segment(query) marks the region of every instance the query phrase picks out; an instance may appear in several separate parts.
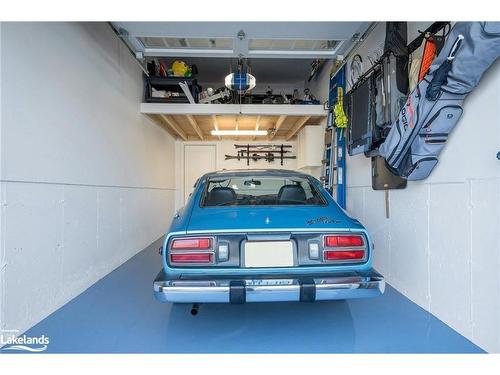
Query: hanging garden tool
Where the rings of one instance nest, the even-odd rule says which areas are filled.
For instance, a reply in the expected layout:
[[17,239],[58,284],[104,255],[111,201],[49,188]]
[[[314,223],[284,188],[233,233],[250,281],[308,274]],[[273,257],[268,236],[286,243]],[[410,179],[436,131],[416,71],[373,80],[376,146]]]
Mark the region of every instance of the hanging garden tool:
[[337,91],[337,101],[333,108],[334,120],[334,126],[340,129],[339,138],[342,138],[343,130],[347,127],[348,123],[348,119],[346,113],[345,115],[343,100],[343,88],[338,86]]

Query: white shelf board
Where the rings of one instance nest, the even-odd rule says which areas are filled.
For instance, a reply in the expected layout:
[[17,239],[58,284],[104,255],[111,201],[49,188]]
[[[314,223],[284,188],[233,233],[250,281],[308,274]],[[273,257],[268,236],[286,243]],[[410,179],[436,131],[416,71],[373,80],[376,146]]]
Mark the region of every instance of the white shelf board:
[[150,103],[141,103],[140,112],[146,114],[184,115],[247,115],[278,116],[282,115],[289,116],[327,116],[327,112],[322,105],[300,105],[278,104],[184,104]]

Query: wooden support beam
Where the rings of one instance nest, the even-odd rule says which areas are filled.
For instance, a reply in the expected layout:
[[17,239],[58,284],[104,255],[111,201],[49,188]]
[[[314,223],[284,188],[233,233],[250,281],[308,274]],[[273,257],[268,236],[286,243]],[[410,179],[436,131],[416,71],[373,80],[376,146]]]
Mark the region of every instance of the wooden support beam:
[[270,142],[274,137],[284,122],[287,116],[285,115],[280,115],[274,126],[275,131],[269,135],[268,139],[269,139]]
[[168,125],[155,115],[147,114],[148,118],[152,121],[170,134],[173,138],[177,138],[178,136],[176,132],[172,130],[172,128],[168,126]]
[[203,133],[196,121],[193,115],[186,115],[187,118],[189,122],[200,139],[201,140],[205,139],[204,138]]
[[310,116],[306,116],[299,118],[299,119],[290,130],[286,135],[285,138],[287,141],[291,139],[292,137],[296,135],[299,130],[303,127],[308,120],[309,120]]
[[[212,116],[212,118],[214,130],[219,130],[218,124],[217,117],[214,113]],[[218,136],[218,139],[221,140],[221,136]]]
[[[256,131],[258,131],[260,127],[260,121],[261,117],[259,114],[256,119],[255,130]],[[256,136],[253,136],[253,140],[256,140]]]
[[260,126],[260,120],[261,116],[259,114],[256,119],[255,130],[258,131]]
[[[238,131],[239,129],[239,118],[241,117],[237,116],[236,117],[235,126],[235,130]],[[235,141],[238,141],[239,139],[238,135],[235,135],[234,138]]]
[[163,114],[160,114],[160,116],[166,123],[179,137],[185,141],[189,140],[186,134],[176,122],[171,118],[170,117]]

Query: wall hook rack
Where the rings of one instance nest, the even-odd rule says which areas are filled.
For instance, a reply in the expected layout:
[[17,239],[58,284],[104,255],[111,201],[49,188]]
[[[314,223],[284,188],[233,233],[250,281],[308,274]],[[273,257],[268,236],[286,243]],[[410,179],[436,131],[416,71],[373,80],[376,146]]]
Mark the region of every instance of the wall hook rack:
[[286,154],[291,153],[292,145],[278,144],[251,144],[241,145],[235,144],[234,146],[237,151],[237,155],[225,155],[225,160],[233,159],[240,160],[246,160],[249,167],[251,159],[255,162],[259,160],[264,160],[270,163],[277,159],[279,159],[282,166],[284,159],[296,159],[296,156]]

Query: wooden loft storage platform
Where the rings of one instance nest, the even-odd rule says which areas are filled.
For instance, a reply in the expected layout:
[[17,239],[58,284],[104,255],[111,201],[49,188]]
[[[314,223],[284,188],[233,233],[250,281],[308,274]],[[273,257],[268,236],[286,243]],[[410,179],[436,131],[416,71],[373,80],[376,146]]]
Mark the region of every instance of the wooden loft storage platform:
[[185,141],[216,140],[221,138],[211,135],[211,130],[268,130],[268,136],[236,136],[240,140],[289,140],[296,136],[302,127],[310,125],[319,125],[327,115],[327,111],[320,105],[252,104],[168,104],[161,103],[141,103],[141,113],[147,115],[155,122],[164,128],[174,137]]

